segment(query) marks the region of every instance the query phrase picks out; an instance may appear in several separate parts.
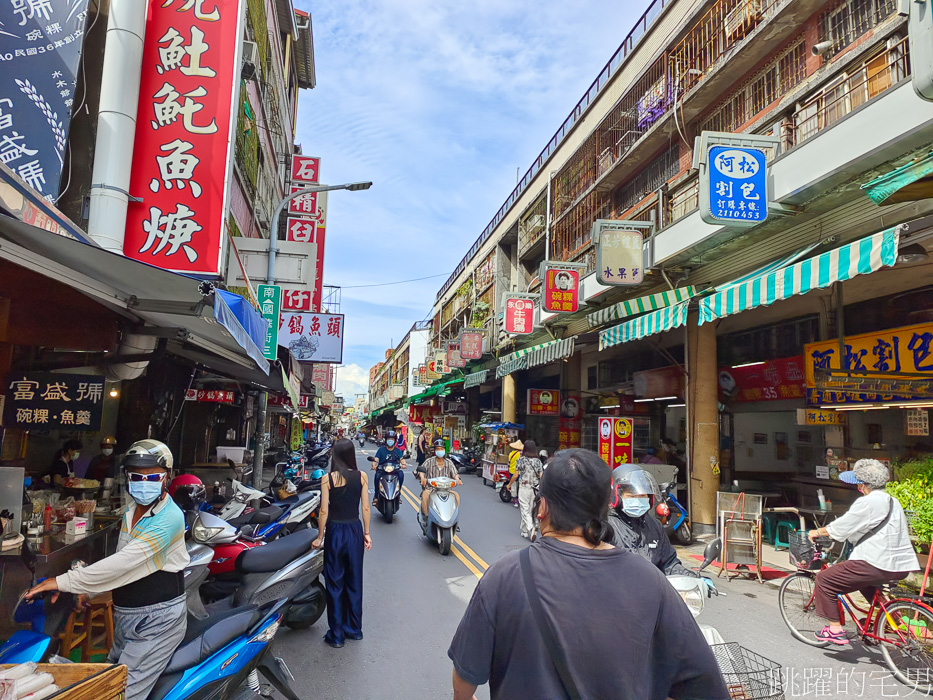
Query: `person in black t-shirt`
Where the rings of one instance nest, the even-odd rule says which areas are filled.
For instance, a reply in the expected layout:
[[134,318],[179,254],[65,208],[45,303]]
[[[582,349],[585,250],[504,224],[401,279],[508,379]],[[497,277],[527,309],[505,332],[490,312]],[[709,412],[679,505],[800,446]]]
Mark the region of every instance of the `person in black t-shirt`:
[[74,467],[74,460],[78,459],[83,445],[80,441],[72,439],[66,442],[61,450],[57,452],[49,469],[48,474],[50,484],[54,486],[61,486],[65,478],[75,476]]
[[606,543],[612,533],[606,521],[611,488],[611,470],[595,453],[580,449],[558,451],[541,478],[537,514],[543,536],[528,548],[529,564],[543,612],[568,671],[570,683],[566,686],[549,652],[532,609],[522,576],[519,551],[508,555],[491,566],[479,582],[447,653],[453,662],[454,700],[470,700],[478,685],[489,682],[491,698],[571,698],[570,684],[582,698],[617,698],[627,700],[725,700],[730,697],[715,658],[687,607],[659,570],[638,555],[615,548]]

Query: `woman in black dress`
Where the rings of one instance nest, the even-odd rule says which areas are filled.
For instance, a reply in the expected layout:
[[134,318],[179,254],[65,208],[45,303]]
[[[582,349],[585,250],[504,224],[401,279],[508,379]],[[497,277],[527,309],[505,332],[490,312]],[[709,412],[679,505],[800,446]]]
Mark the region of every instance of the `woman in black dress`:
[[[344,639],[359,640],[363,638],[361,625],[362,615],[363,551],[373,546],[369,532],[370,520],[370,508],[367,475],[357,469],[355,448],[350,440],[341,437],[333,446],[331,471],[323,481],[319,521],[320,534],[312,545],[319,548],[324,540],[324,574],[326,581],[327,612],[329,628],[323,639],[333,648],[344,647]],[[359,517],[362,505],[362,523]]]

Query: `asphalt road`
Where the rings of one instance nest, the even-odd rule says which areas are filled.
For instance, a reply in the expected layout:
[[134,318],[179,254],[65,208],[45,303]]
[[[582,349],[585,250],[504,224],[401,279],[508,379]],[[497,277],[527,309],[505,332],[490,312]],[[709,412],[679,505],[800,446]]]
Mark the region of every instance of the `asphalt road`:
[[[280,630],[275,645],[297,679],[293,685],[300,697],[338,699],[451,698],[451,666],[446,651],[481,573],[501,557],[528,544],[519,534],[519,510],[501,502],[493,488],[484,486],[480,478],[466,474],[461,492],[460,532],[450,556],[442,557],[433,545],[424,540],[415,519],[415,506],[406,500],[392,525],[384,523],[375,511],[371,528],[374,548],[366,554],[364,570],[364,641],[347,643],[343,649],[331,649],[321,639],[327,627],[326,616],[307,631]],[[920,697],[891,678],[878,650],[858,645],[843,651],[812,648],[791,638],[777,610],[777,586],[749,581],[716,579],[718,588],[727,595],[709,600],[698,622],[715,627],[727,642],[735,642],[782,666],[787,698],[863,698],[870,699]],[[371,474],[365,456],[375,453],[369,444],[358,456],[359,467]],[[405,484],[415,503],[420,489],[409,472]],[[688,566],[696,564],[685,550],[682,558]],[[481,687],[476,697],[488,698],[488,687]]]

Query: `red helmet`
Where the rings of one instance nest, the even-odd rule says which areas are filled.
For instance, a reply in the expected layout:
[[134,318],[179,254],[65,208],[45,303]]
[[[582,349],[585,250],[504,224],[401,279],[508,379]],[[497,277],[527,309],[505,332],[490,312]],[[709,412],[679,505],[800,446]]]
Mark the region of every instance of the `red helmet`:
[[183,474],[174,478],[171,482],[168,488],[168,492],[178,506],[184,510],[197,510],[206,499],[206,490],[202,481],[196,476],[192,474]]

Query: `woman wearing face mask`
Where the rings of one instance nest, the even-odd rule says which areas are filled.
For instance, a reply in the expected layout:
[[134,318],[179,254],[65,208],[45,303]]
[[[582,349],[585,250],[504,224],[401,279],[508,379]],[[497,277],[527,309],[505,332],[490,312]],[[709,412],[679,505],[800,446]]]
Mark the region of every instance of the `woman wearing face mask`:
[[518,481],[518,498],[521,518],[520,533],[523,538],[534,540],[536,529],[532,512],[535,495],[543,470],[542,460],[538,456],[538,449],[535,442],[529,439],[524,442],[522,454],[516,463],[516,470],[509,483],[509,489],[514,482]]
[[636,465],[629,464],[618,467],[613,472],[613,496],[610,503],[609,522],[613,531],[612,544],[621,549],[639,554],[656,566],[667,576],[700,576],[682,565],[661,524],[653,515],[652,510],[660,502],[660,490],[653,476]]
[[123,664],[129,669],[125,700],[142,700],[147,697],[186,632],[186,603],[183,572],[190,562],[184,543],[184,515],[167,493],[168,474],[172,465],[172,456],[165,444],[152,440],[144,440],[132,445],[123,459],[123,468],[132,501],[124,517],[115,554],[91,564],[45,580],[27,593],[29,599],[45,591],[61,591],[79,595],[97,595],[112,591],[114,607],[114,646],[110,651],[109,662]]
[[62,486],[64,479],[75,476],[74,461],[78,459],[83,446],[80,441],[72,439],[67,441],[64,445],[62,449],[57,452],[48,473],[48,477],[51,484],[55,486]]
[[116,438],[109,436],[103,439],[100,444],[100,454],[92,458],[86,473],[86,478],[96,480],[102,482],[108,478],[115,478],[117,475],[117,461],[114,454],[116,443]]

